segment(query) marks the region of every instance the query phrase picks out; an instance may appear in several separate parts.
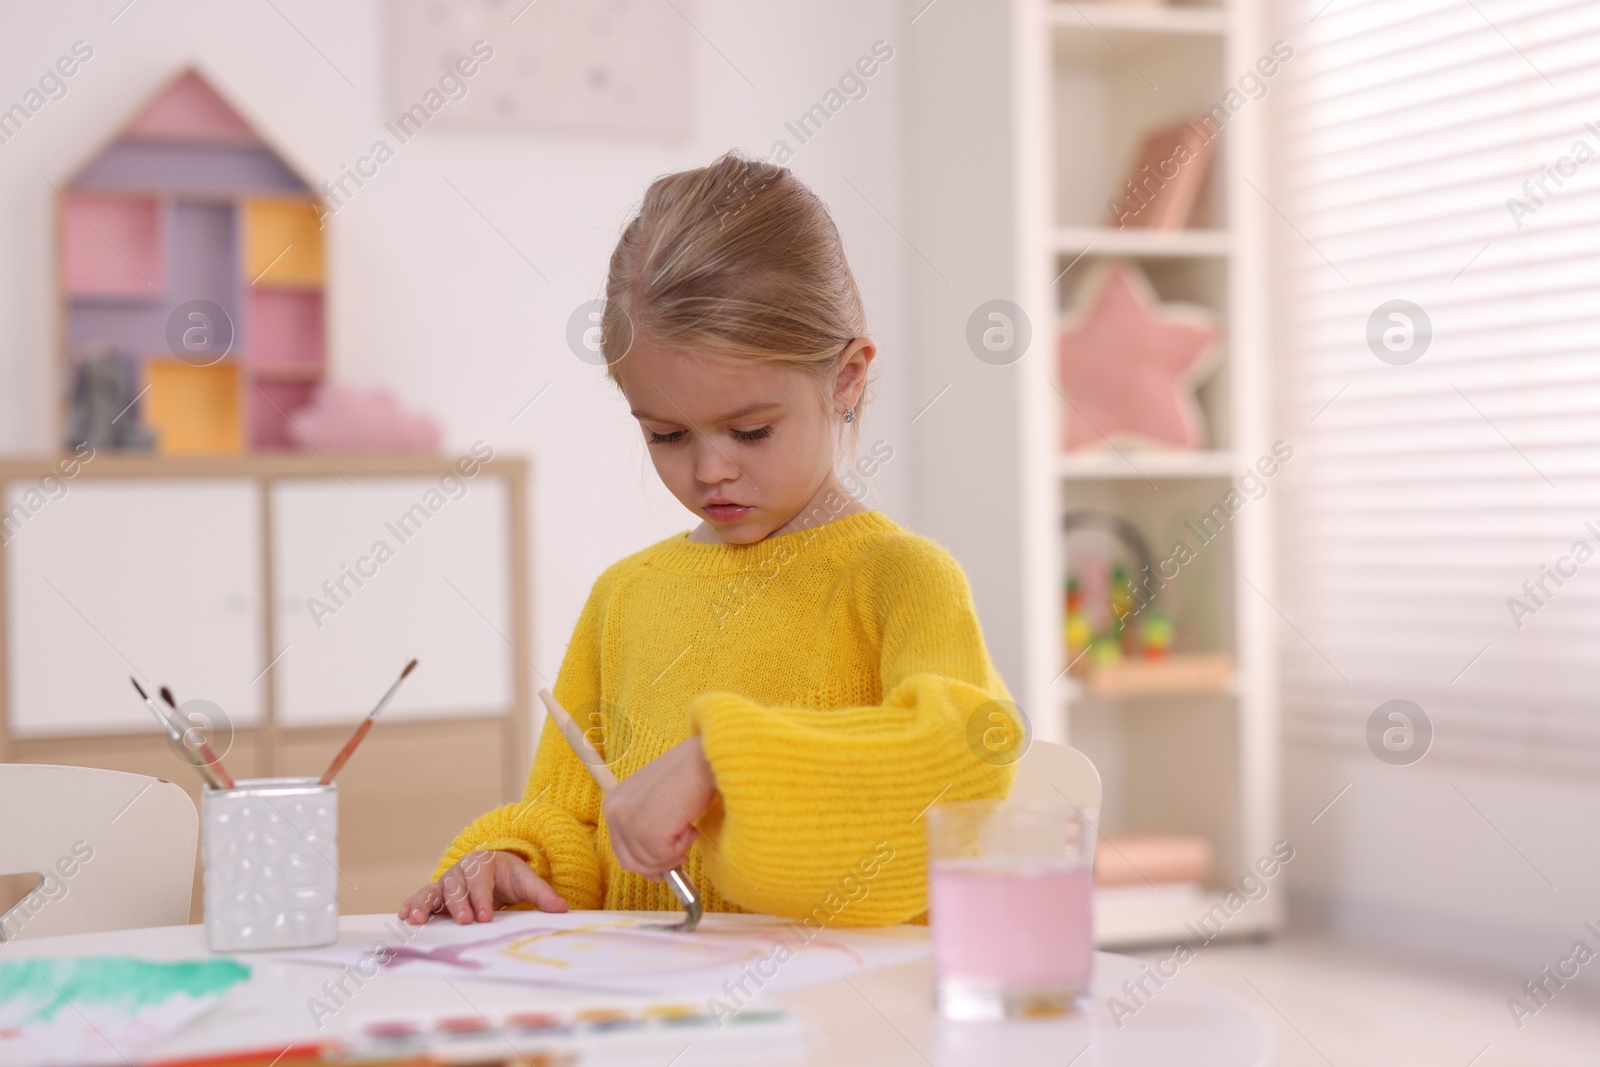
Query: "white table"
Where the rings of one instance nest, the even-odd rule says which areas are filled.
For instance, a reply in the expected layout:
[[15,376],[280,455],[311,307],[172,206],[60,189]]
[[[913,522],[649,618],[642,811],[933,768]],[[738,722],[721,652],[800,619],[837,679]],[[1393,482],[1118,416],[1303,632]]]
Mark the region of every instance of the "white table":
[[[1117,1028],[1105,1004],[1108,996],[1124,997],[1123,981],[1139,978],[1142,961],[1104,952],[1096,954],[1093,994],[1083,1015],[1060,1020],[960,1025],[939,1019],[932,1010],[930,966],[926,959],[775,997],[809,1030],[801,1063],[837,1067],[911,1065],[1006,1067],[1266,1067],[1272,1050],[1270,1031],[1255,1011],[1228,993],[1182,976],[1166,980],[1144,1006]],[[221,1047],[258,1048],[320,1037],[306,1002],[330,976],[327,969],[276,961],[272,952],[240,955],[255,967],[249,983],[233,991],[203,1020],[158,1048],[152,1055],[176,1057]],[[389,974],[357,992],[363,1010],[390,1014],[439,1010],[442,1003],[461,1002],[462,1009],[488,1012],[531,1007],[530,996],[547,1003],[550,995],[503,984]],[[205,957],[203,927],[190,925],[24,940],[0,944],[0,961],[33,956],[132,955],[158,960]],[[340,937],[370,942],[392,915],[343,916]],[[692,1067],[696,1060],[692,1048],[673,1067]]]

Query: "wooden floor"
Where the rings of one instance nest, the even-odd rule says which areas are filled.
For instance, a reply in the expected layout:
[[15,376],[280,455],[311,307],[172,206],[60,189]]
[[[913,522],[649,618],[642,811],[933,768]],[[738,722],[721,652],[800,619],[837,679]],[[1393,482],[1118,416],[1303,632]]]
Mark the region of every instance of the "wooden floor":
[[[1183,974],[1228,989],[1255,1008],[1274,1027],[1278,1042],[1277,1067],[1594,1067],[1600,1063],[1600,1000],[1569,987],[1518,1030],[1505,1003],[1527,976],[1500,976],[1387,956],[1321,939],[1290,936],[1266,942],[1208,945],[1181,969]],[[1167,953],[1136,953],[1155,960]]]

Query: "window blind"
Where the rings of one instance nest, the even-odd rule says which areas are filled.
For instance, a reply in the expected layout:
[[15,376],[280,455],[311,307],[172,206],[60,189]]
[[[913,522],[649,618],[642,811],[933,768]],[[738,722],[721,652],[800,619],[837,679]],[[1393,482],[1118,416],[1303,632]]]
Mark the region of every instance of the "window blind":
[[1277,150],[1269,197],[1277,261],[1278,431],[1297,451],[1279,508],[1279,610],[1294,628],[1282,638],[1285,735],[1291,740],[1364,745],[1367,719],[1386,700],[1411,700],[1429,716],[1439,757],[1595,772],[1600,763],[1600,2],[1573,0],[1294,0],[1279,32],[1297,51],[1273,118]]

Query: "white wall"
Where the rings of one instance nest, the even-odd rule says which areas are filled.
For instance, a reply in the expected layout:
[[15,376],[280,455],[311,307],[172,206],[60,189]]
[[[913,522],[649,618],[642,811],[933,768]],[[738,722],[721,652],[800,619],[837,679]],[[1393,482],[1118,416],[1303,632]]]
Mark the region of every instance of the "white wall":
[[[897,54],[791,163],[834,210],[880,346],[878,400],[861,428],[864,446],[883,437],[896,454],[874,481],[880,507],[914,527],[916,487],[937,492],[938,478],[918,480],[919,446],[908,425],[932,379],[910,367],[919,354],[908,342],[908,272],[925,270],[898,231],[928,233],[909,223],[902,141],[915,31],[966,4],[950,0],[910,24],[921,4],[828,0],[804,5],[674,0],[693,22],[694,121],[685,144],[563,135],[481,136],[428,128],[399,151],[329,224],[330,351],[333,378],[391,387],[403,401],[440,417],[451,450],[485,438],[499,451],[533,457],[534,664],[551,679],[592,579],[614,559],[694,523],[658,483],[625,406],[599,370],[575,358],[564,345],[565,322],[576,305],[600,295],[614,238],[653,176],[706,162],[732,146],[765,156],[789,119],[809,108],[876,39],[886,40]],[[0,153],[0,452],[39,452],[53,447],[55,324],[50,189],[115,132],[141,100],[178,67],[195,62],[306,175],[320,182],[366,152],[387,119],[381,3],[295,0],[240,4],[185,0],[100,0],[0,7],[0,98],[7,106],[77,39],[95,48],[64,98],[46,105]],[[1002,495],[953,547],[971,568],[997,658],[1004,660],[1015,626],[988,570],[995,554],[982,537],[1005,526],[1013,502]],[[999,223],[938,250],[951,263],[1005,230]],[[495,223],[498,234],[445,183],[447,178]],[[945,435],[983,429],[958,421],[935,432]],[[519,408],[548,385],[540,400],[512,423]]]
[[[1592,846],[1594,827],[1600,824],[1600,793],[1591,774],[1557,774],[1523,765],[1485,766],[1453,757],[1445,740],[1415,765],[1396,767],[1384,764],[1363,746],[1295,734],[1292,723],[1285,751],[1286,785],[1284,832],[1298,850],[1289,872],[1291,925],[1334,932],[1353,940],[1503,972],[1509,981],[1505,996],[1518,996],[1520,983],[1569,953],[1576,940],[1600,947],[1585,922],[1600,928],[1600,865]],[[1600,978],[1591,964],[1580,971],[1579,985],[1600,994]],[[1348,785],[1350,789],[1318,818],[1318,814]]]
[[[1051,610],[1057,601],[1027,543],[1040,522],[1028,509],[1053,507],[1048,481],[1043,492],[1023,450],[1034,441],[1020,426],[1037,362],[1051,359],[1053,307],[1041,312],[1035,293],[1026,291],[1017,236],[1019,164],[1014,89],[1013,4],[987,0],[911,0],[911,108],[908,114],[908,287],[915,360],[909,410],[918,461],[916,492],[925,532],[947,545],[966,567],[994,660],[1016,700],[1031,714],[1037,735],[1056,742],[1065,739],[1058,704],[1037,681],[1054,673],[1035,662],[1056,649],[1025,648],[1029,579],[1044,586]],[[1034,334],[1028,353],[1017,363],[996,367],[977,358],[965,338],[969,318],[980,305],[995,299],[1007,299],[1031,310]],[[1035,626],[1032,631],[1053,643],[1054,626]]]

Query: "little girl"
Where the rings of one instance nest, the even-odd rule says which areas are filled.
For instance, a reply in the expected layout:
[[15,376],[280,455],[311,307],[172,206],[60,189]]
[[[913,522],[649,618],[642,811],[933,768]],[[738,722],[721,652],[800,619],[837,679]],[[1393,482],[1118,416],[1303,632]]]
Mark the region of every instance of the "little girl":
[[399,917],[417,924],[446,909],[457,922],[488,921],[496,907],[675,909],[663,872],[681,864],[701,891],[707,911],[748,911],[850,925],[926,921],[925,811],[934,801],[1005,796],[1014,770],[977,739],[1003,721],[1021,732],[1020,716],[987,653],[964,572],[946,549],[864,506],[842,486],[835,468],[848,430],[853,450],[874,346],[839,235],[823,203],[788,170],[729,153],[710,165],[654,181],[611,256],[600,335],[608,374],[626,398],[663,484],[703,522],[610,565],[596,581],[578,620],[553,689],[622,784],[603,797],[583,762],[547,720],[523,800],[489,811],[463,830],[442,858],[435,879],[400,905]]

